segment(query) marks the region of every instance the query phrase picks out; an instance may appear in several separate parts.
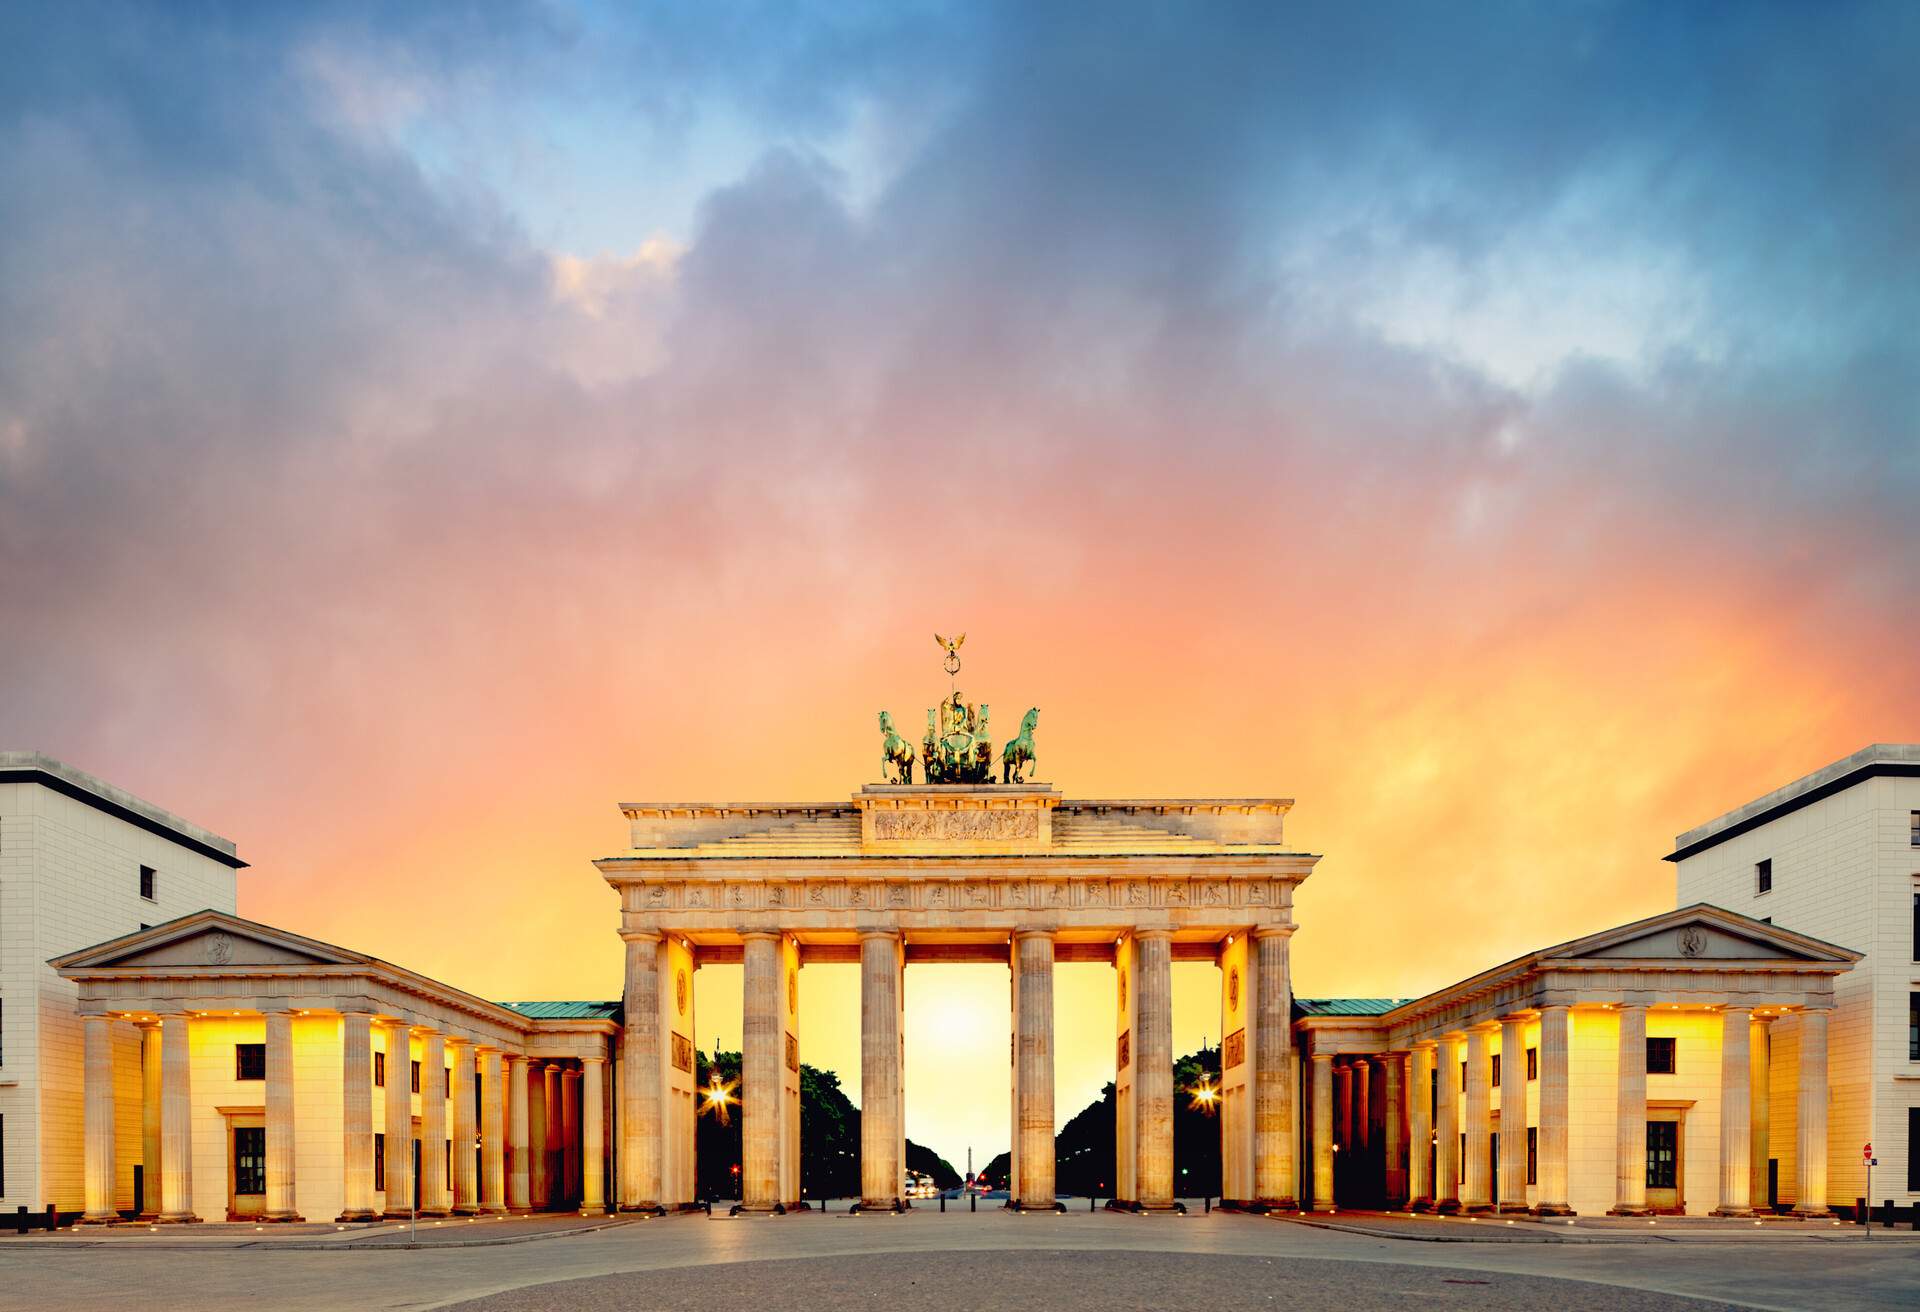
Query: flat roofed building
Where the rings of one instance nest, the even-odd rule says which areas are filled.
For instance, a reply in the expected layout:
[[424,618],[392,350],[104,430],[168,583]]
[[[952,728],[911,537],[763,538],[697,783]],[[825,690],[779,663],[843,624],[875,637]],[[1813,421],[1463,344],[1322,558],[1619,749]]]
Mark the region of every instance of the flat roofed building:
[[[76,989],[47,964],[49,958],[204,908],[232,912],[236,905],[236,873],[244,866],[232,842],[39,751],[0,751],[0,1208],[80,1210],[83,1198],[82,1023],[75,1009]],[[120,1207],[151,1204],[140,1125],[129,1123],[118,1147],[128,1168],[116,1184]],[[131,1089],[137,1086],[141,1035],[130,1027],[115,1037]],[[137,1197],[135,1167],[148,1196]]]
[[[1678,836],[1672,854],[1679,902],[1709,902],[1790,929],[1856,947],[1863,951],[1861,965],[1837,980],[1829,1046],[1831,1099],[1828,1171],[1833,1200],[1848,1206],[1868,1192],[1862,1148],[1871,1143],[1879,1164],[1872,1175],[1874,1202],[1890,1198],[1905,1206],[1920,1201],[1920,1161],[1912,1150],[1920,1131],[1920,744],[1874,744]],[[1783,1199],[1793,1200],[1795,1143],[1775,1132],[1768,1147]],[[1790,1070],[1797,1059],[1800,1027],[1789,1017],[1770,1031],[1775,1067]]]

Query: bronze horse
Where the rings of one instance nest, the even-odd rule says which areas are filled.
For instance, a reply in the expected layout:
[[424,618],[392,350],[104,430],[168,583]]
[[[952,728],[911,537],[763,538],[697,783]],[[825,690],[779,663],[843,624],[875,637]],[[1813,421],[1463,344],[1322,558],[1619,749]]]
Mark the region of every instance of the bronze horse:
[[1019,735],[1006,744],[1002,755],[1003,775],[1003,784],[1024,782],[1022,776],[1023,770],[1034,766],[1037,761],[1033,738],[1039,713],[1038,707],[1029,709],[1023,718]]
[[879,726],[883,736],[882,782],[889,782],[887,772],[890,765],[896,769],[898,779],[893,781],[909,786],[913,781],[914,750],[911,745],[897,733],[890,713],[882,710],[879,714]]

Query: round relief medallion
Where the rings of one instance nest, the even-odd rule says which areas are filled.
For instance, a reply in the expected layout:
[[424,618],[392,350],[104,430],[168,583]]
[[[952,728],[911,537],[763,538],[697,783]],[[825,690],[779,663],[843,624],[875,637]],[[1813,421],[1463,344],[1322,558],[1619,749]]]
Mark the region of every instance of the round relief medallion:
[[1682,954],[1689,958],[1699,957],[1705,950],[1707,942],[1705,934],[1696,926],[1689,925],[1679,931],[1679,944]]
[[1228,1001],[1230,1010],[1238,1010],[1240,994],[1240,977],[1237,967],[1230,969],[1228,979]]
[[675,986],[677,1007],[679,1014],[684,1016],[686,1012],[688,999],[688,980],[686,971],[682,969],[676,972]]
[[788,973],[787,986],[789,1010],[797,1013],[797,971],[790,969]]
[[207,937],[204,952],[206,961],[212,964],[221,965],[230,962],[233,952],[232,938],[223,931],[216,931]]

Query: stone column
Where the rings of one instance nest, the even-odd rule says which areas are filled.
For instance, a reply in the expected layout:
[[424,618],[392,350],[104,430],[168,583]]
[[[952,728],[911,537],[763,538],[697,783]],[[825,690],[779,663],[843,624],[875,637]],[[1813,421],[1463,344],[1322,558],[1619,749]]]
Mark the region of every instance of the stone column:
[[142,1075],[142,1110],[143,1176],[139,1215],[143,1219],[151,1219],[158,1216],[162,1173],[161,1084],[161,1028],[155,1023],[139,1025]]
[[1618,1008],[1619,1028],[1617,1137],[1616,1142],[1616,1202],[1609,1215],[1642,1216],[1650,1212],[1645,1200],[1647,1089],[1646,1056],[1646,1008],[1641,1005],[1623,1005]]
[[549,1209],[557,1210],[565,1205],[564,1146],[563,1066],[549,1062],[543,1071],[546,1114],[546,1147],[547,1181],[546,1204]]
[[303,1220],[297,1209],[295,1173],[296,1118],[292,1011],[278,1010],[265,1014],[265,1087],[266,1207],[263,1219],[272,1222],[297,1222]]
[[1751,1145],[1750,1152],[1750,1205],[1756,1208],[1770,1207],[1769,1187],[1770,1137],[1770,1046],[1771,1018],[1755,1017],[1750,1024],[1749,1043],[1750,1072],[1749,1077]]
[[448,1177],[449,1156],[447,1105],[448,1075],[446,1065],[445,1036],[437,1031],[425,1034],[421,1064],[421,1215],[439,1217],[452,1213]]
[[581,1207],[586,1212],[604,1212],[605,1139],[604,1126],[605,1075],[606,1058],[585,1056],[582,1061]]
[[1478,1025],[1468,1031],[1466,1048],[1467,1078],[1465,1122],[1466,1144],[1465,1169],[1460,1201],[1464,1212],[1483,1212],[1491,1209],[1491,1155],[1490,1056],[1486,1040],[1492,1025]]
[[901,939],[897,933],[871,931],[861,933],[862,1098],[861,1153],[862,1210],[882,1210],[898,1206],[903,1182],[901,1082]]
[[658,1210],[663,1190],[663,1155],[664,1105],[659,960],[662,937],[656,933],[622,931],[626,957],[621,1103],[620,1208],[625,1211]]
[[528,1060],[519,1056],[507,1056],[505,1060],[506,1072],[504,1083],[508,1107],[508,1147],[510,1162],[507,1168],[507,1206],[514,1211],[526,1211],[532,1207],[531,1117],[528,1097],[529,1085]]
[[1295,1136],[1290,967],[1290,927],[1264,927],[1254,930],[1250,967],[1255,979],[1253,1102],[1255,1199],[1271,1209],[1290,1210],[1297,1206],[1294,1166]]
[[1011,1182],[1013,1205],[1025,1209],[1055,1209],[1055,1136],[1053,1010],[1055,945],[1052,931],[1020,930],[1014,934],[1013,968],[1018,977],[1014,1041],[1016,1056],[1016,1121],[1013,1129],[1019,1143],[1017,1180]]
[[567,1068],[560,1073],[559,1116],[559,1166],[556,1171],[560,1179],[563,1200],[571,1207],[580,1199],[579,1095],[581,1075],[579,1069]]
[[475,1100],[475,1049],[469,1041],[449,1037],[447,1041],[452,1075],[450,1120],[452,1151],[452,1209],[455,1214],[470,1215],[479,1211],[475,1149],[477,1112]]
[[1375,1141],[1372,1131],[1372,1115],[1374,1108],[1372,1093],[1372,1062],[1365,1056],[1353,1059],[1351,1063],[1353,1110],[1353,1145],[1356,1162],[1367,1160]]
[[1751,1023],[1751,1009],[1730,1007],[1722,1010],[1722,1058],[1720,1102],[1721,1129],[1720,1140],[1721,1167],[1719,1204],[1712,1215],[1742,1217],[1753,1215],[1750,1200],[1751,1170],[1751,1120],[1749,1034]]
[[1541,1007],[1539,1057],[1539,1091],[1538,1175],[1536,1213],[1543,1216],[1572,1216],[1569,1198],[1570,1065],[1570,1008],[1562,1004]]
[[783,1019],[780,937],[775,931],[743,932],[743,1013],[741,1103],[742,1126],[741,1200],[745,1211],[770,1212],[780,1209],[781,1075],[784,1030]]
[[1172,1026],[1171,1009],[1171,930],[1166,928],[1136,929],[1137,1018],[1134,1038],[1135,1094],[1137,1117],[1137,1203],[1146,1210],[1171,1209],[1174,1203]]
[[1405,1201],[1406,1179],[1403,1134],[1405,1114],[1405,1098],[1403,1088],[1403,1058],[1401,1054],[1388,1054],[1379,1059],[1383,1066],[1384,1117],[1382,1140],[1384,1153],[1383,1179],[1387,1203],[1391,1204]]
[[1824,1217],[1831,1215],[1827,1200],[1828,1170],[1828,1012],[1810,1009],[1799,1012],[1800,1031],[1797,1113],[1797,1184],[1794,1215]]
[[119,1219],[114,1203],[115,1093],[111,1019],[103,1014],[83,1016],[84,1051],[83,1094],[85,1223],[109,1223]]
[[481,1052],[481,1097],[483,1103],[480,1128],[482,1157],[479,1187],[480,1211],[485,1214],[502,1214],[506,1209],[505,1094],[504,1057],[498,1050],[486,1049]]
[[372,1015],[362,1012],[347,1012],[342,1015],[343,1209],[338,1221],[376,1221],[380,1215],[373,1205],[374,1136],[371,1033]]
[[1521,1016],[1502,1017],[1501,1099],[1499,1197],[1495,1202],[1499,1212],[1528,1212],[1526,1171],[1527,1155],[1527,1091],[1525,1030],[1528,1018]]
[[1434,1201],[1431,1152],[1434,1136],[1431,1094],[1435,1065],[1433,1044],[1419,1042],[1410,1053],[1408,1086],[1405,1093],[1409,1114],[1409,1176],[1408,1201],[1411,1210],[1430,1210]]
[[1311,1095],[1313,1171],[1311,1201],[1314,1210],[1330,1210],[1334,1204],[1333,1137],[1334,1129],[1333,1106],[1333,1063],[1331,1055],[1314,1052],[1311,1056]]
[[1439,1040],[1437,1052],[1436,1100],[1437,1104],[1435,1212],[1454,1213],[1461,1209],[1460,1186],[1460,1041],[1450,1036]]
[[551,1068],[546,1062],[536,1060],[528,1062],[528,1143],[530,1206],[537,1211],[548,1210],[552,1203],[550,1116],[548,1081]]
[[1350,1062],[1343,1061],[1336,1064],[1333,1070],[1337,1108],[1337,1144],[1342,1153],[1352,1153],[1354,1145],[1354,1072]]
[[388,1021],[385,1026],[386,1043],[385,1120],[385,1214],[390,1218],[411,1216],[414,1198],[412,1163],[411,1039],[409,1025],[399,1021]]
[[199,1221],[193,1205],[189,1017],[183,1013],[162,1016],[162,1206],[158,1221],[165,1223],[190,1223]]

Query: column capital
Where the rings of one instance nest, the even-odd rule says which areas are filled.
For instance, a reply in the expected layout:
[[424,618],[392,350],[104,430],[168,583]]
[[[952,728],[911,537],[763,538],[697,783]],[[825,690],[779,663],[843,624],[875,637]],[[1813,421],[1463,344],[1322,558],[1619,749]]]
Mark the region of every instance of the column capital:
[[883,939],[898,941],[902,939],[902,932],[897,929],[869,928],[861,928],[858,932],[858,937],[862,942],[872,939]]
[[1259,940],[1274,938],[1287,939],[1292,938],[1296,928],[1293,924],[1262,924],[1254,926],[1247,932],[1252,939]]
[[623,942],[630,944],[651,942],[657,944],[667,936],[660,930],[633,930],[623,929],[617,932]]
[[743,942],[750,940],[768,939],[778,941],[784,937],[784,931],[774,929],[737,927],[736,932]]
[[1174,927],[1170,925],[1156,925],[1154,926],[1136,926],[1127,932],[1137,939],[1163,939],[1170,940],[1174,932]]
[[1010,937],[1016,941],[1023,938],[1044,938],[1053,941],[1057,936],[1056,929],[1049,927],[1017,926],[1011,932]]
[[1551,1012],[1571,1012],[1571,1004],[1563,1003],[1545,1003],[1538,1006],[1537,1011],[1542,1015]]
[[1314,1052],[1310,1054],[1311,1061],[1315,1063],[1323,1063],[1331,1067],[1334,1060],[1334,1054],[1327,1053]]
[[1490,1020],[1477,1023],[1466,1027],[1465,1033],[1469,1036],[1475,1034],[1486,1035],[1498,1032],[1501,1026],[1501,1022],[1497,1020]]
[[579,1058],[583,1066],[602,1066],[606,1064],[608,1060],[607,1056],[601,1055],[596,1056],[583,1056]]
[[1498,1023],[1502,1025],[1515,1024],[1525,1024],[1537,1017],[1537,1011],[1531,1010],[1521,1011],[1505,1014],[1498,1018]]

